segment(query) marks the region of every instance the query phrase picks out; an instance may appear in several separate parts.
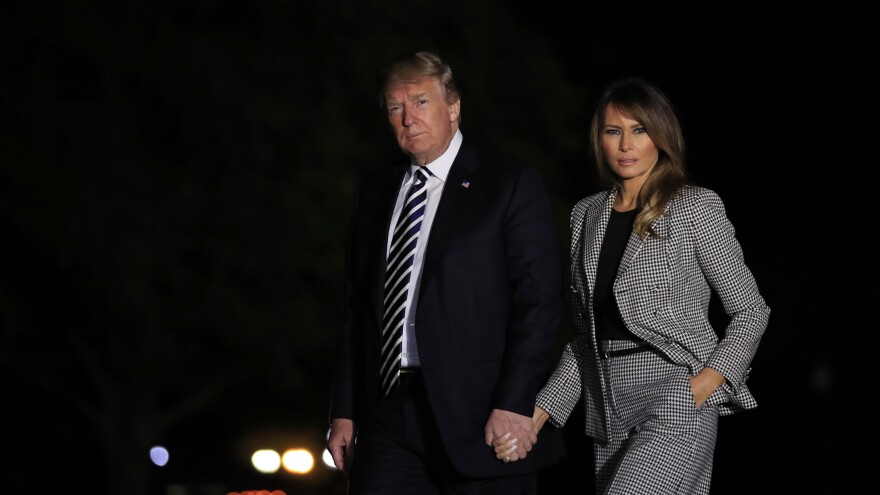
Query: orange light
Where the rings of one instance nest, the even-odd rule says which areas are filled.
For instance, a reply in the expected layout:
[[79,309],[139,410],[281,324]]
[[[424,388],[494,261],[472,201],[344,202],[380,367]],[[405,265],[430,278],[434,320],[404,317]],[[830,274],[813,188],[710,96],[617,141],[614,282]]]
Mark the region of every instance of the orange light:
[[304,449],[292,449],[286,451],[283,455],[281,460],[283,468],[287,471],[294,474],[307,474],[314,468],[314,458],[308,450]]

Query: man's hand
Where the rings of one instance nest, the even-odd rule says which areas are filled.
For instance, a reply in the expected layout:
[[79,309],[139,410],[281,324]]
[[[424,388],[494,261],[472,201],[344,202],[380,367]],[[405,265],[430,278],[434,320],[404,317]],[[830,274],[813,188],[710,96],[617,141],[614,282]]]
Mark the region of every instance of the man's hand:
[[[537,441],[537,435],[532,418],[509,411],[494,409],[490,415],[485,428],[485,442],[487,446],[496,447],[496,457],[506,463],[524,459]],[[499,454],[497,450],[498,443],[506,442],[509,446]]]
[[348,477],[351,465],[354,454],[355,447],[354,438],[354,424],[352,420],[343,418],[332,419],[330,431],[327,442],[327,448],[330,453],[337,468]]
[[[496,456],[500,460],[507,462],[512,462],[516,459],[512,457],[507,461],[508,453],[514,451],[517,443],[515,438],[510,435],[506,434],[493,440],[493,444]],[[549,414],[537,405],[534,410],[532,419],[536,435],[540,430],[549,418]]]

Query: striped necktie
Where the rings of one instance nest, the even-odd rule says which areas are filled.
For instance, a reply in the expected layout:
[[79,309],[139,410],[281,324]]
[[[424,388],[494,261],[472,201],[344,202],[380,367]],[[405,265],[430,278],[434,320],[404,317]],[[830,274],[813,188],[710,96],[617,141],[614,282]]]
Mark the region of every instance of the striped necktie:
[[398,380],[401,357],[405,310],[411,274],[422,220],[427,203],[427,178],[420,168],[415,173],[415,178],[409,190],[392,236],[391,246],[388,254],[384,290],[384,304],[380,376],[384,393],[388,395]]

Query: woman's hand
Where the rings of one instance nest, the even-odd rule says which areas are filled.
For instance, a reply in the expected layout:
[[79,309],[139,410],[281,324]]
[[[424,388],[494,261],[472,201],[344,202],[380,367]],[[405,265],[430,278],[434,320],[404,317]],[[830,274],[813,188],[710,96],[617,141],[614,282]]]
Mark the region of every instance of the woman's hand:
[[725,382],[725,378],[722,374],[711,368],[705,367],[696,375],[690,377],[690,384],[697,409],[701,407],[713,392]]
[[[492,443],[496,454],[496,458],[506,463],[515,462],[521,458],[517,453],[519,439],[508,433],[495,438]],[[536,406],[533,413],[533,424],[535,436],[540,430],[549,418],[549,414],[540,407]]]

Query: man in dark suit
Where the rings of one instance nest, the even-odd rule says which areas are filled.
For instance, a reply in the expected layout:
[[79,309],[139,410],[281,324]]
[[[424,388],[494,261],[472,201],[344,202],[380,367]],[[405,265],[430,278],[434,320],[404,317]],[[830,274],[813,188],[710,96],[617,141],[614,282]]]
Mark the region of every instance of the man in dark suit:
[[[349,476],[349,494],[535,494],[538,469],[560,461],[564,455],[561,432],[545,428],[538,439],[532,421],[534,398],[551,370],[562,306],[561,275],[557,231],[541,176],[532,167],[480,150],[464,140],[459,128],[461,99],[449,66],[433,53],[419,52],[391,62],[380,78],[380,98],[394,134],[407,158],[363,181],[357,194],[347,245],[344,315],[334,373],[328,448],[337,467]],[[497,460],[491,440],[507,435],[517,440],[507,459]],[[394,232],[400,216],[408,220],[398,235]],[[396,252],[406,243],[415,249],[403,254]],[[408,194],[411,186],[418,191],[413,202]]]

